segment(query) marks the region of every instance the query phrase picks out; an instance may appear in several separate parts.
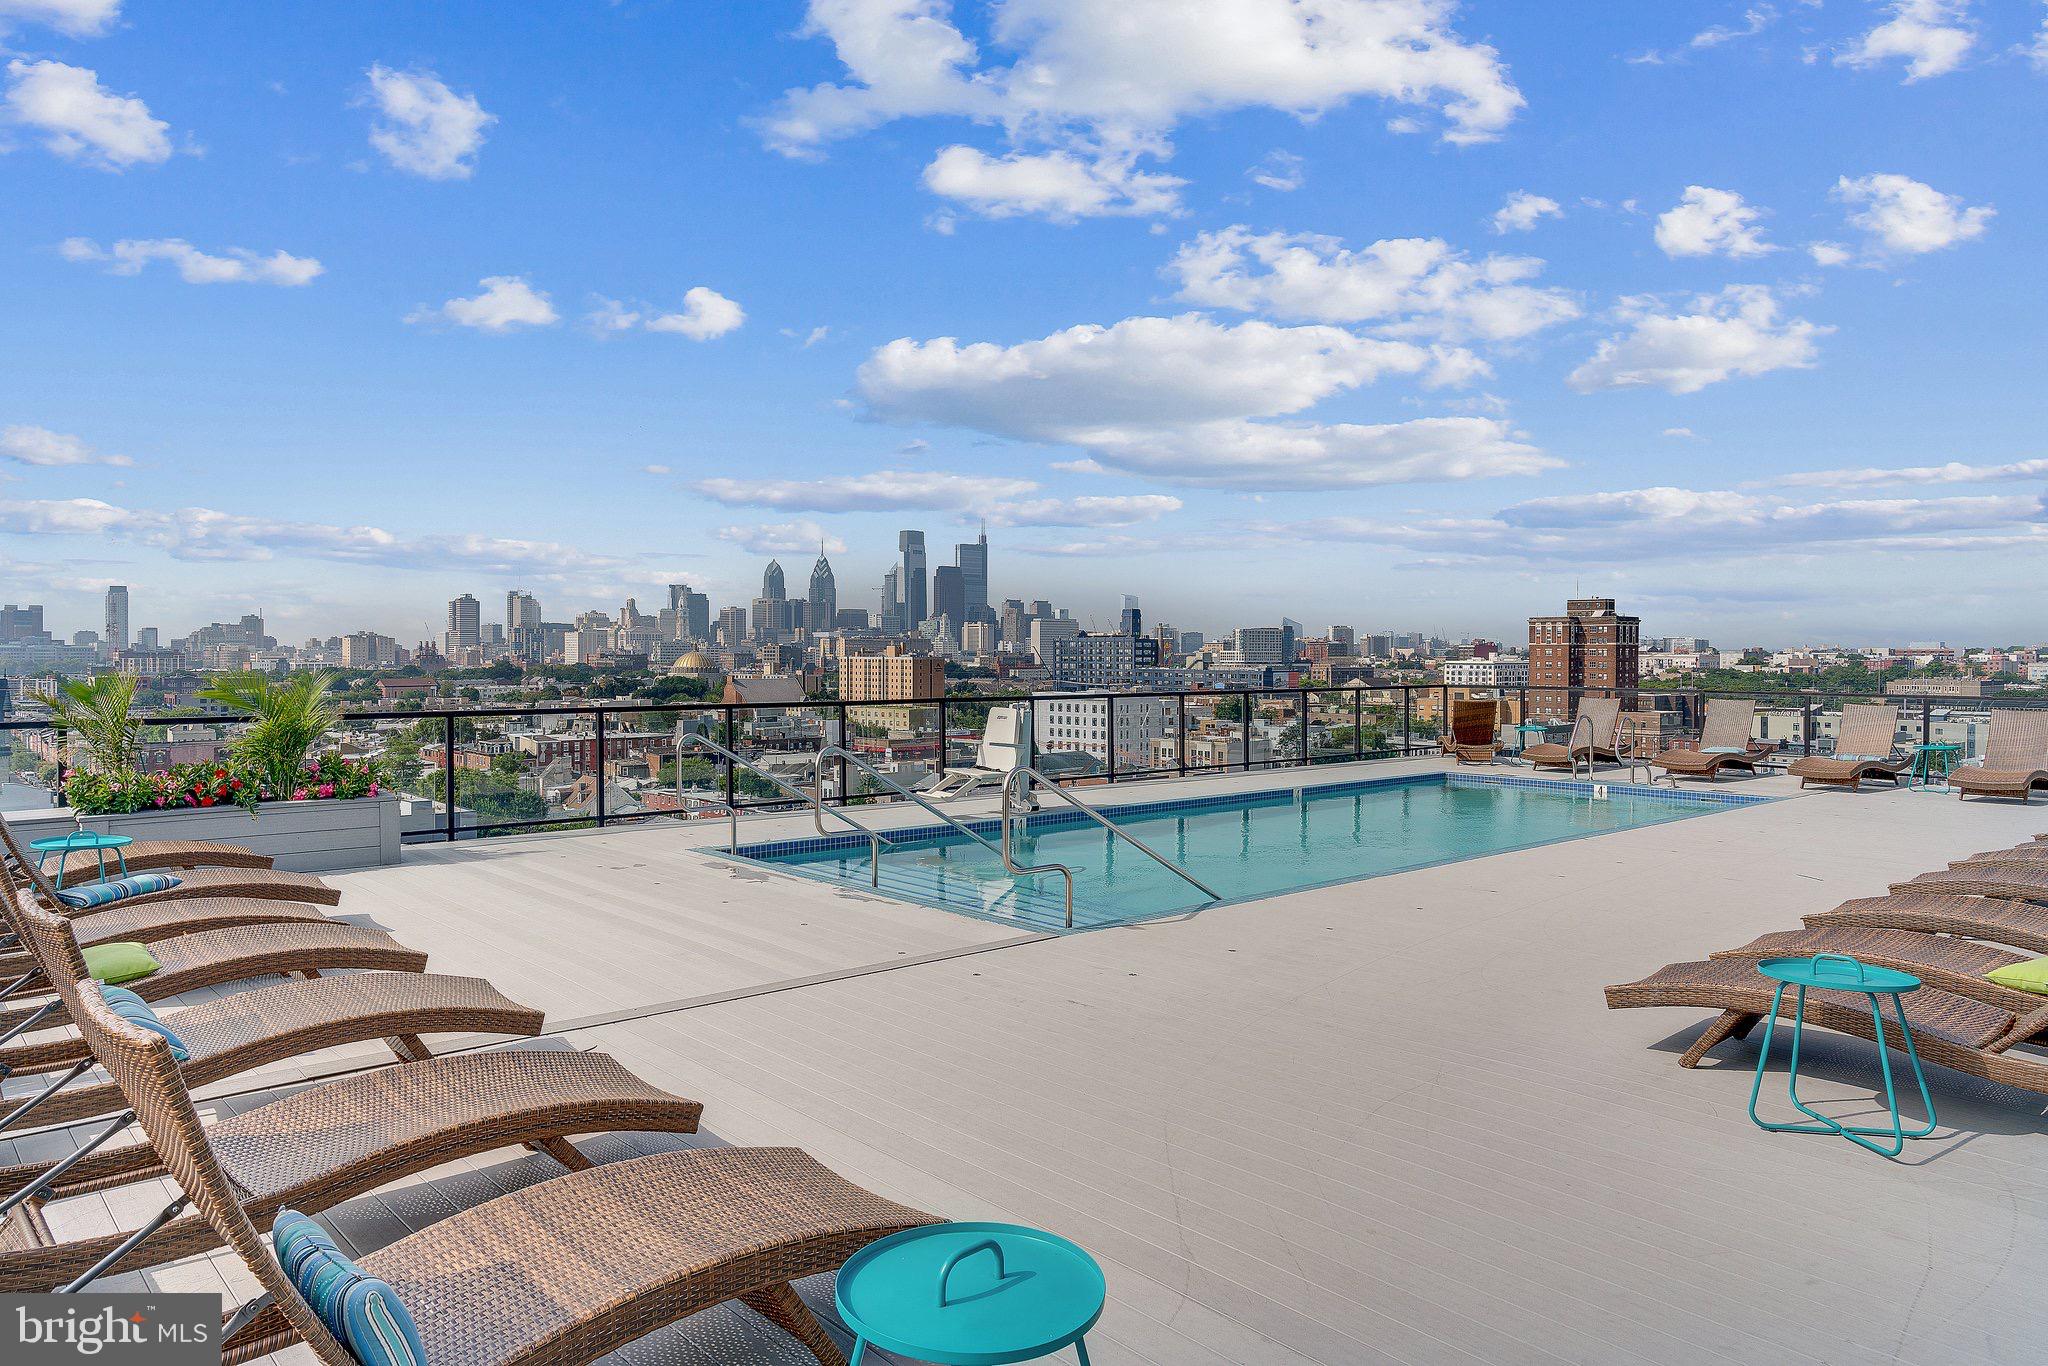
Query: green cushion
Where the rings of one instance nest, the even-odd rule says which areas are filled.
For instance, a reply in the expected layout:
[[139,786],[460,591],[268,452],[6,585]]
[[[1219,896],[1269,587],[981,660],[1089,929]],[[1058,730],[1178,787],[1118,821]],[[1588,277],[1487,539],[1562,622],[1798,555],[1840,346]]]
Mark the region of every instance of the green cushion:
[[161,966],[144,944],[137,942],[112,942],[85,947],[83,954],[89,975],[101,983],[112,985],[143,978],[156,972]]
[[1986,974],[1988,980],[2005,987],[2037,994],[2048,995],[2048,957],[2042,957],[1996,969]]

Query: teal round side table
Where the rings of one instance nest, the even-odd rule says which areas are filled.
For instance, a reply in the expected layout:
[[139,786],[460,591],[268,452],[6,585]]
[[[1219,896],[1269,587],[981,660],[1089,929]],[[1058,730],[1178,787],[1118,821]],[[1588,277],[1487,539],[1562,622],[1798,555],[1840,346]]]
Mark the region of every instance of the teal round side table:
[[32,841],[30,848],[38,854],[38,870],[44,869],[51,855],[59,855],[55,887],[63,888],[68,853],[83,851],[98,852],[98,879],[106,880],[105,854],[109,849],[116,853],[121,876],[126,878],[125,848],[133,842],[133,836],[109,834],[88,830],[80,830],[61,836],[46,837]]
[[1962,756],[1963,745],[1956,743],[1930,743],[1915,745],[1907,786],[1931,790],[1934,786],[1934,771],[1938,762],[1942,791],[1949,788],[1949,774]]
[[1080,1246],[1049,1232],[1011,1224],[966,1222],[919,1227],[879,1240],[852,1256],[838,1274],[835,1298],[838,1312],[857,1337],[849,1366],[859,1366],[870,1346],[941,1366],[994,1366],[1037,1359],[1072,1344],[1083,1366],[1089,1362],[1084,1337],[1102,1315],[1107,1287],[1099,1264]]
[[[1766,958],[1758,963],[1759,973],[1777,982],[1753,1083],[1749,1109],[1750,1118],[1760,1127],[1774,1132],[1833,1133],[1884,1157],[1895,1158],[1902,1153],[1906,1139],[1927,1137],[1936,1127],[1936,1113],[1902,1008],[1902,995],[1919,989],[1921,981],[1910,974],[1863,963],[1845,954],[1818,954],[1811,957]],[[1869,1000],[1891,1125],[1871,1127],[1845,1125],[1803,1103],[1798,1094],[1798,1070],[1807,992],[1810,987],[1862,994]],[[1798,988],[1787,1079],[1792,1104],[1815,1123],[1771,1123],[1757,1116],[1757,1103],[1786,986]],[[1905,1130],[1899,1112],[1879,998],[1889,996],[1927,1117],[1924,1127]],[[1892,1143],[1887,1149],[1870,1140],[1888,1136]]]

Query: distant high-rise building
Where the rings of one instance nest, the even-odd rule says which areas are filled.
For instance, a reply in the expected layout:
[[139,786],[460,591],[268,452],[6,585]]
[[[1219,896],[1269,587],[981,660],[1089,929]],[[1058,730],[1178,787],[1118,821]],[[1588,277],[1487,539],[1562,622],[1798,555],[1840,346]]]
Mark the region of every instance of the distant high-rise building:
[[1120,615],[1119,628],[1120,634],[1133,637],[1143,635],[1142,616],[1136,596],[1126,594],[1123,600],[1124,604]]
[[677,637],[707,644],[711,642],[712,634],[710,606],[708,596],[694,591],[687,584],[676,583],[668,585],[669,608],[676,613]]
[[924,533],[920,530],[901,530],[899,534],[900,565],[899,586],[903,608],[903,621],[900,629],[906,633],[915,631],[928,616],[927,558]]
[[747,612],[745,608],[733,606],[719,610],[715,634],[717,644],[728,649],[737,648],[745,642]]
[[1534,616],[1529,619],[1528,704],[1531,716],[1558,721],[1572,718],[1578,697],[1622,695],[1626,708],[1629,694],[1639,683],[1640,617],[1618,614],[1613,598],[1570,599],[1562,616]]
[[941,697],[945,695],[944,664],[941,659],[927,655],[911,655],[895,645],[875,655],[848,654],[842,658],[839,681],[840,698],[850,701],[875,701]]
[[932,571],[932,616],[945,618],[955,634],[970,619],[964,572],[959,566],[940,566]]
[[1303,629],[1300,623],[1284,617],[1281,622],[1282,640],[1282,656],[1279,662],[1283,664],[1291,664],[1296,660],[1303,635]]
[[1332,625],[1329,629],[1329,654],[1334,657],[1350,657],[1356,654],[1356,636],[1353,628],[1349,626]]
[[963,582],[965,621],[977,622],[987,619],[991,613],[988,592],[988,544],[985,520],[975,542],[958,543],[955,547],[955,563],[960,571]]
[[901,634],[906,631],[905,618],[905,608],[902,592],[902,570],[899,564],[892,567],[885,573],[881,591],[881,628],[885,634]]
[[1204,633],[1199,631],[1182,631],[1179,638],[1179,653],[1186,655],[1193,655],[1200,651],[1206,642]]
[[1021,600],[1012,599],[1004,601],[999,619],[1000,640],[1013,645],[1023,645],[1028,641],[1029,619],[1024,604]]
[[837,610],[836,578],[822,545],[810,575],[806,624],[811,631],[823,631],[833,629],[836,623]]
[[1033,621],[1053,618],[1056,615],[1050,601],[1042,600],[1032,600],[1029,606],[1027,616]]
[[161,648],[161,639],[159,627],[141,627],[136,633],[135,648],[139,650],[153,651]]
[[102,637],[110,650],[128,649],[130,642],[129,607],[129,589],[124,585],[109,585],[105,595],[104,629]]
[[1030,632],[1031,651],[1040,663],[1049,667],[1054,663],[1058,645],[1079,635],[1079,624],[1070,619],[1047,616],[1033,620]]
[[[450,601],[448,606],[444,653],[452,653],[455,649],[471,648],[481,644],[480,603],[472,595],[465,593]],[[260,621],[257,629],[260,634]]]
[[522,628],[538,628],[543,621],[541,605],[538,598],[519,589],[508,591],[505,620],[507,638],[516,638]]
[[777,560],[771,559],[763,575],[763,598],[770,601],[779,602],[786,599],[785,573]]

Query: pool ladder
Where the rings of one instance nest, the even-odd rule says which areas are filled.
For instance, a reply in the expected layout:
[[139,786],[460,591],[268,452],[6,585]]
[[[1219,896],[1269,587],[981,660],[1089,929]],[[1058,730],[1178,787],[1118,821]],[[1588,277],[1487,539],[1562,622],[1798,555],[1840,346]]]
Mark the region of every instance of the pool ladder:
[[1063,876],[1065,887],[1065,926],[1073,927],[1073,875],[1070,867],[1054,863],[1032,866],[1019,865],[1013,858],[1011,833],[1017,808],[1015,798],[1028,798],[1033,785],[1046,790],[1085,815],[1109,832],[1113,838],[1121,838],[1196,888],[1212,901],[1222,900],[1220,894],[1175,862],[1162,855],[1136,836],[1078,799],[1058,784],[1029,768],[1017,768],[1004,781],[1001,800],[1001,847],[999,852],[1006,869],[1014,875],[1032,875],[1056,872]]
[[[729,748],[699,733],[678,733],[676,744],[678,760],[687,748],[702,748],[718,755],[728,762],[753,774],[812,809],[817,830],[825,835],[824,815],[829,813],[867,838],[871,856],[871,886],[879,888],[879,862],[882,849],[889,846],[889,841],[840,810],[824,807],[821,783],[815,764],[813,770],[814,788],[807,792],[746,759]],[[705,798],[698,794],[683,792],[680,765],[677,776],[678,796],[686,810],[692,800],[725,806],[730,819],[728,853],[737,852],[737,825],[739,810],[737,803]]]

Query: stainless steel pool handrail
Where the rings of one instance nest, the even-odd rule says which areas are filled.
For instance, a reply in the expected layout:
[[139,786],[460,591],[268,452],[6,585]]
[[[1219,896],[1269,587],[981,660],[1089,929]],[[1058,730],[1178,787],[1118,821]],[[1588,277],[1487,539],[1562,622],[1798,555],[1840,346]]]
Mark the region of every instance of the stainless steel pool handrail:
[[973,840],[992,853],[1001,853],[996,845],[955,818],[934,806],[913,790],[884,775],[856,754],[839,745],[828,745],[819,750],[813,761],[814,790],[822,794],[822,767],[829,759],[849,764],[896,794],[908,800],[953,829]]
[[[821,779],[814,764],[814,791],[807,792],[744,758],[727,747],[698,732],[678,734],[676,746],[679,761],[684,747],[693,744],[718,754],[729,762],[754,774],[813,809],[815,826],[821,834],[826,833],[821,817],[828,812],[867,838],[870,844],[871,862],[871,886],[879,887],[879,861],[882,849],[890,845],[889,841],[840,810],[825,807],[822,801]],[[728,852],[737,853],[737,803],[719,801],[729,809],[731,823]],[[681,775],[678,771],[678,791],[681,798]]]
[[1220,894],[1175,862],[1165,857],[1129,831],[1078,799],[1058,784],[1029,768],[1017,768],[1004,781],[1001,804],[1001,853],[1005,867],[1015,875],[1057,871],[1066,878],[1066,926],[1071,929],[1073,922],[1073,878],[1071,870],[1062,865],[1049,864],[1034,868],[1017,865],[1011,855],[1011,833],[1013,821],[1013,798],[1034,783],[1083,813],[1110,833],[1113,838],[1120,837],[1203,893],[1211,900],[1222,900]]

